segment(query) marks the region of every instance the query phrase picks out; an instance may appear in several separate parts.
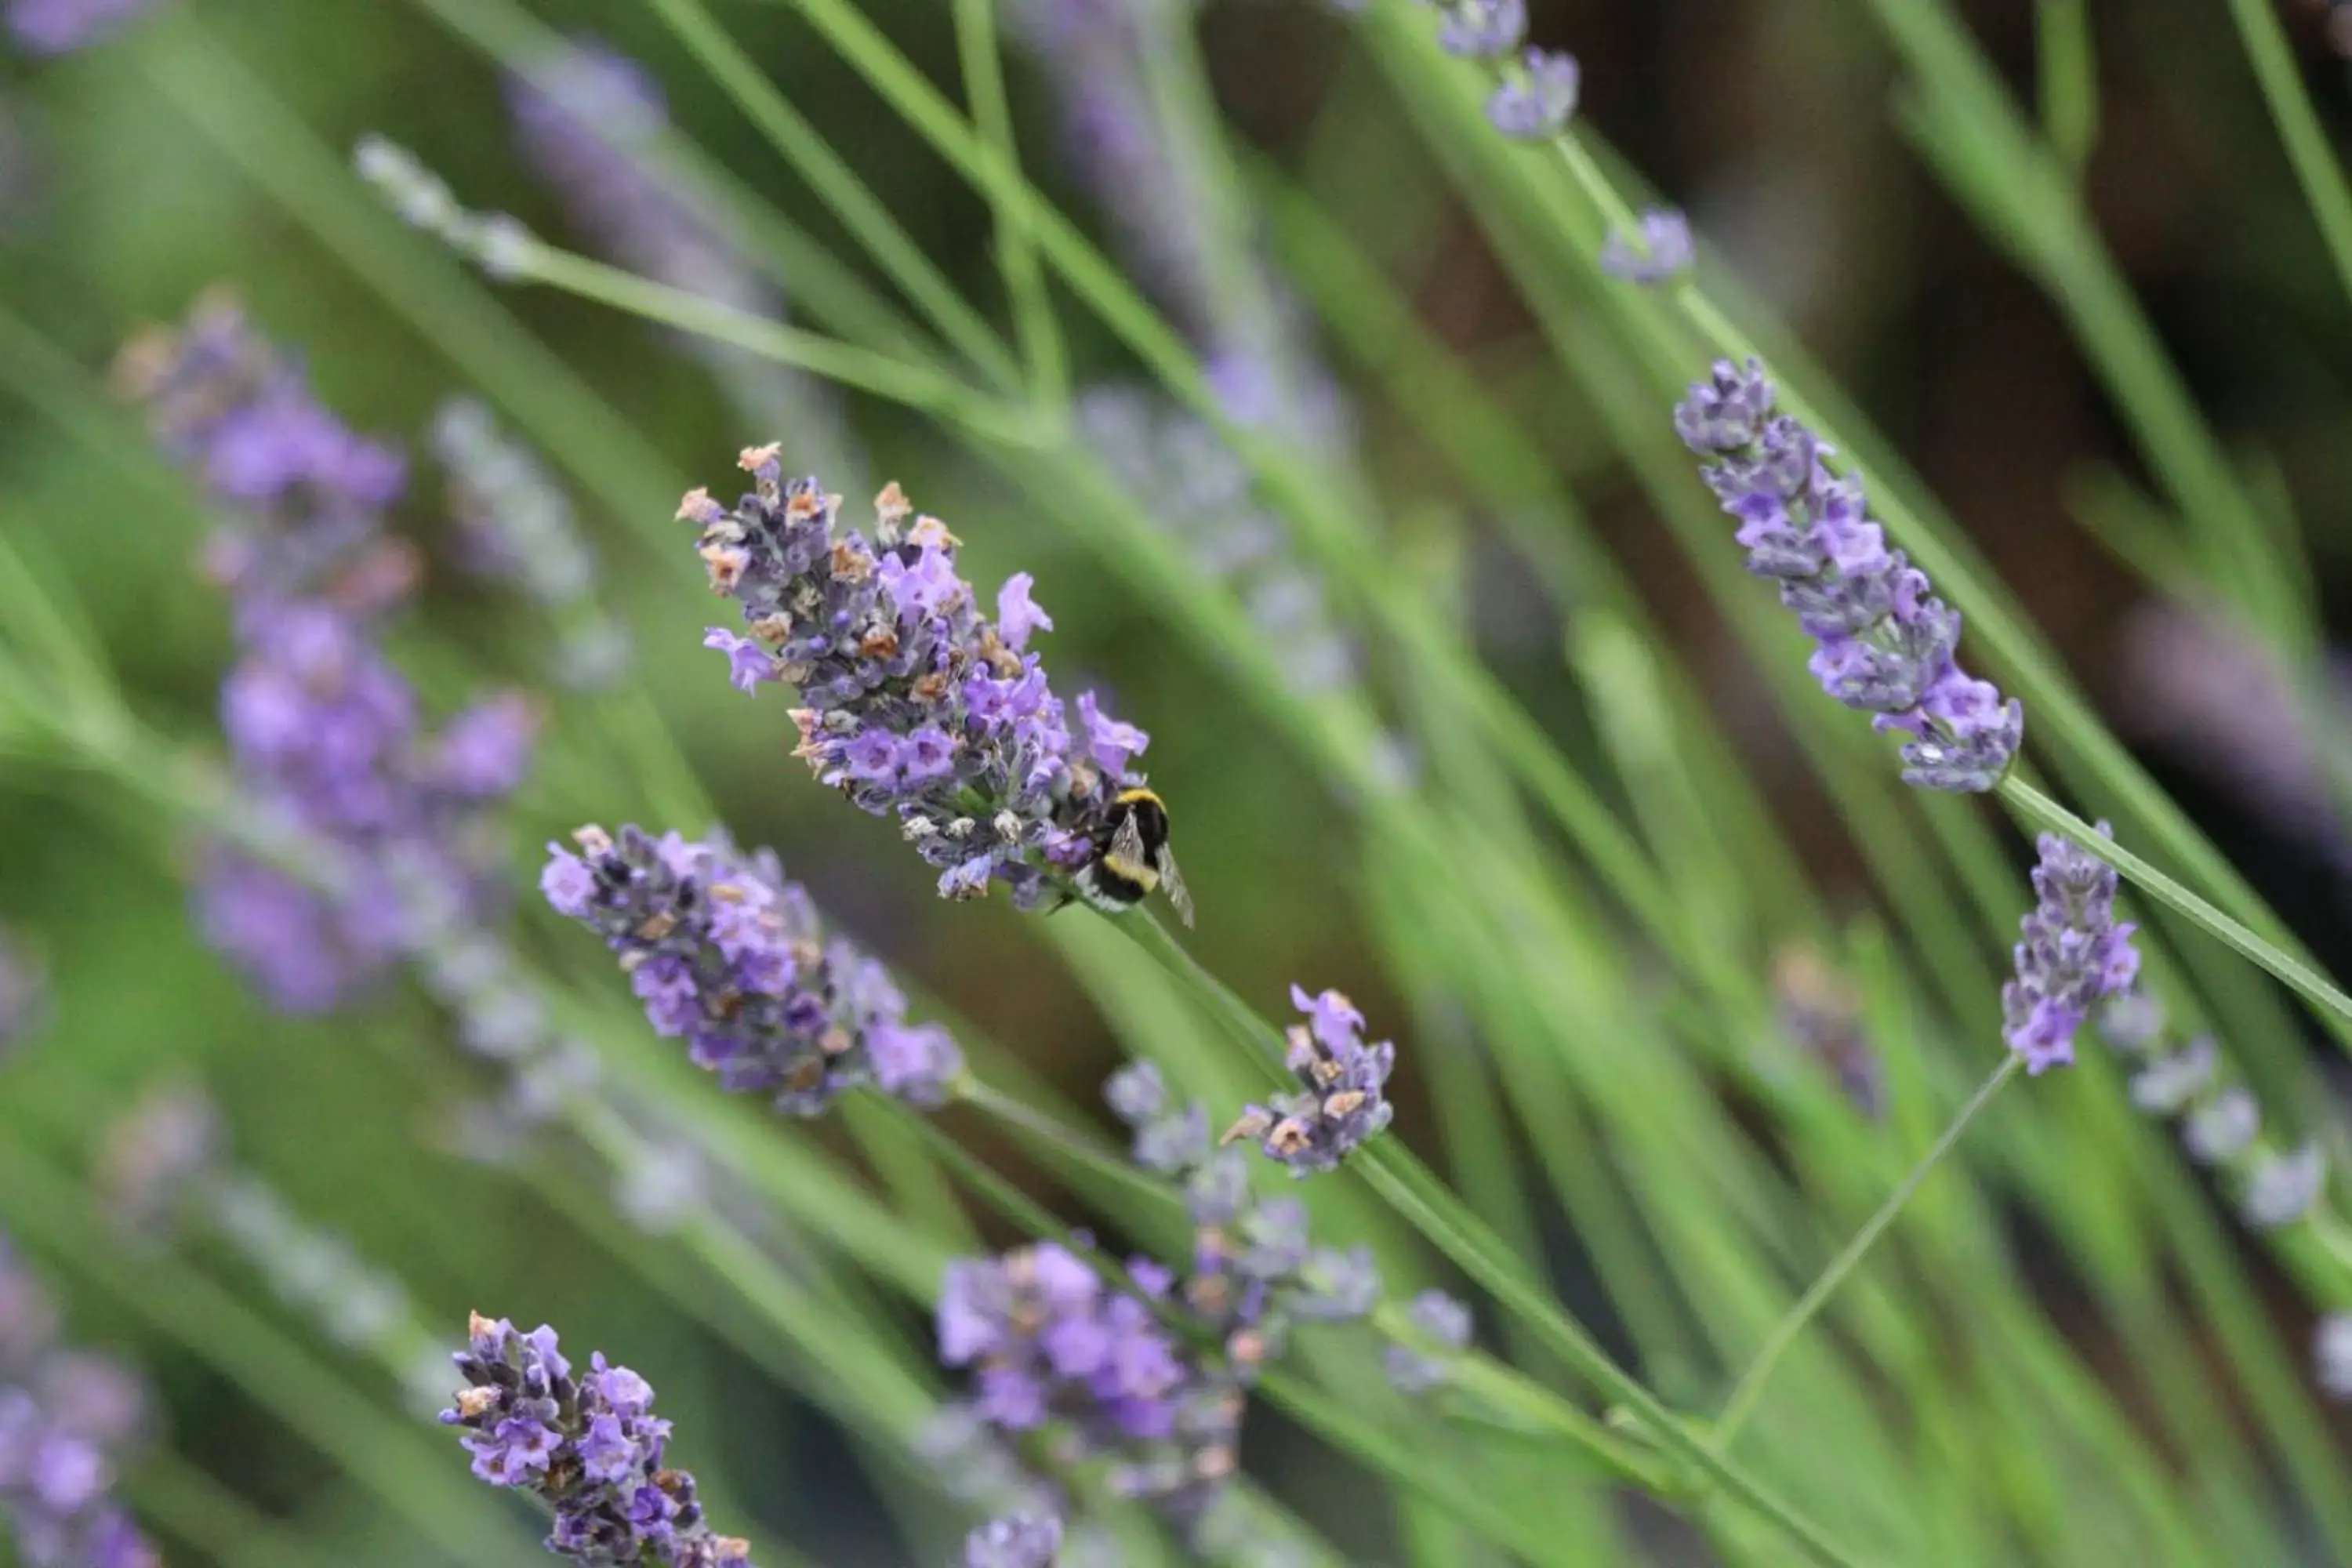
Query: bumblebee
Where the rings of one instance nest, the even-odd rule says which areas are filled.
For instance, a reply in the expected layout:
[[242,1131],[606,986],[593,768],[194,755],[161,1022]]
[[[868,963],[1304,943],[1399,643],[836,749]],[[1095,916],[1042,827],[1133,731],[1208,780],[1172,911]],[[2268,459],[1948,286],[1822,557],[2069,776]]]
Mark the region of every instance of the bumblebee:
[[1187,928],[1194,922],[1194,910],[1170,845],[1170,816],[1162,800],[1149,788],[1124,789],[1115,796],[1095,839],[1096,856],[1076,877],[1077,889],[1092,906],[1113,914],[1131,909],[1156,889],[1164,893]]

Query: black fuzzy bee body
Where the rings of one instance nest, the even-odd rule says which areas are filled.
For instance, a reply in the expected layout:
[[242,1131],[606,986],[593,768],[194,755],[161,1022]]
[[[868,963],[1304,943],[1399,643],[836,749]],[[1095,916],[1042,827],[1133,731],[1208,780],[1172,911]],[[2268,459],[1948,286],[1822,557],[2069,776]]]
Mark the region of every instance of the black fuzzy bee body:
[[1095,907],[1115,914],[1132,908],[1156,890],[1164,892],[1188,928],[1193,923],[1193,909],[1170,847],[1171,821],[1164,802],[1150,789],[1134,786],[1117,794],[1096,837],[1096,856],[1076,878],[1078,891]]

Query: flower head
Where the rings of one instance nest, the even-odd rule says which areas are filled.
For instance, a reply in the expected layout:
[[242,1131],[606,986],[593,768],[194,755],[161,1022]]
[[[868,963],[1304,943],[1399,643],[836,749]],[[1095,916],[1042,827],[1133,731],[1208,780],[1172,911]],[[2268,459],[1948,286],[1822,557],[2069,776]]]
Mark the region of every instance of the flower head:
[[579,854],[552,846],[541,883],[553,907],[604,936],[619,958],[657,1034],[685,1039],[690,1057],[731,1089],[766,1093],[793,1114],[817,1115],[845,1089],[868,1083],[913,1104],[937,1106],[963,1068],[961,1053],[944,1029],[905,1020],[906,1002],[881,963],[845,939],[828,933],[805,889],[786,879],[772,852],[741,855],[721,837],[690,843],[673,832],[656,839],[631,825],[614,837],[593,826],[578,832]]
[[756,486],[730,511],[699,490],[688,497],[679,515],[701,525],[700,548],[714,589],[740,602],[751,637],[714,631],[708,643],[727,652],[731,678],[747,691],[772,679],[796,687],[805,705],[793,712],[802,738],[796,755],[866,812],[893,816],[940,877],[943,896],[975,897],[1003,880],[1024,909],[1062,891],[1106,842],[1117,793],[1143,781],[1131,763],[1149,742],[1142,731],[1112,719],[1089,694],[1080,700],[1077,732],[1028,642],[1048,621],[1018,575],[997,596],[1011,627],[992,620],[955,564],[956,540],[936,518],[918,517],[894,485],[878,497],[873,536],[838,525],[837,501],[810,479],[784,484],[773,447],[743,454]]
[[[1441,1290],[1430,1289],[1418,1294],[1406,1310],[1412,1325],[1443,1350],[1457,1352],[1468,1348],[1473,1326],[1469,1306]],[[1391,1343],[1384,1349],[1384,1369],[1391,1384],[1403,1393],[1421,1395],[1444,1384],[1453,1375],[1450,1358],[1443,1359],[1404,1343]]]
[[1381,1090],[1394,1066],[1394,1045],[1385,1041],[1367,1046],[1360,1036],[1364,1017],[1340,992],[1328,990],[1313,997],[1294,984],[1293,1003],[1309,1020],[1288,1030],[1286,1065],[1300,1086],[1299,1092],[1273,1097],[1266,1105],[1251,1104],[1225,1137],[1256,1140],[1266,1155],[1287,1165],[1296,1177],[1333,1170],[1350,1151],[1388,1125],[1393,1113]]
[[477,1316],[470,1321],[468,1347],[453,1358],[466,1384],[439,1419],[461,1429],[475,1475],[492,1485],[532,1491],[554,1511],[547,1550],[583,1565],[646,1563],[669,1568],[751,1568],[746,1542],[713,1533],[705,1519],[692,1476],[664,1463],[671,1423],[652,1415],[653,1392],[643,1377],[596,1354],[579,1375],[560,1350],[557,1333],[544,1325],[525,1334],[506,1321]]
[[1827,692],[1843,704],[1874,714],[1874,726],[1910,737],[1901,747],[1905,781],[1927,789],[1981,792],[1998,785],[2022,740],[2023,707],[1963,670],[1954,658],[1962,624],[1901,551],[1887,548],[1881,526],[1870,519],[1861,479],[1832,473],[1830,447],[1799,420],[1773,414],[1775,386],[1759,363],[1741,369],[1724,361],[1675,410],[1676,432],[1702,461],[1702,474],[1733,518],[1751,572],[1778,583],[1783,602],[1819,645],[1810,667]]
[[964,1568],[1054,1568],[1062,1548],[1064,1528],[1059,1518],[1024,1513],[997,1518],[971,1531],[965,1542]]
[[152,0],[8,0],[6,16],[8,31],[26,53],[47,56],[68,53],[93,44],[119,30],[148,7]]
[[2046,833],[2039,839],[2040,862],[2032,875],[2039,903],[2021,922],[2021,939],[2015,948],[2015,977],[2002,988],[2005,1036],[2033,1074],[2073,1062],[2073,1037],[2100,1000],[2126,993],[2138,972],[2138,955],[2130,940],[2136,926],[2116,919],[2115,900],[2120,879],[2112,867],[2068,839]]

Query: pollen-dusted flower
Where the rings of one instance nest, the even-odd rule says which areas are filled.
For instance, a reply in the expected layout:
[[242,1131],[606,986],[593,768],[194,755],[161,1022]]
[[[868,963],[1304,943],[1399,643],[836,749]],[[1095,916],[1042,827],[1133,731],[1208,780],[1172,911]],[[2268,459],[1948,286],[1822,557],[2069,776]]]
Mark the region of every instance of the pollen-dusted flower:
[[1288,1030],[1286,1065],[1301,1086],[1297,1093],[1274,1096],[1266,1105],[1249,1104],[1224,1141],[1245,1138],[1257,1142],[1266,1155],[1288,1166],[1295,1177],[1332,1171],[1353,1148],[1387,1127],[1393,1114],[1382,1089],[1394,1066],[1394,1046],[1386,1040],[1368,1047],[1361,1037],[1364,1016],[1344,994],[1331,989],[1312,996],[1294,984],[1293,1003],[1309,1020]]
[[685,1039],[694,1062],[715,1072],[729,1089],[771,1094],[778,1107],[797,1115],[818,1115],[847,1089],[869,1084],[918,1106],[939,1106],[963,1068],[961,1052],[944,1028],[905,1021],[905,999],[881,963],[845,939],[829,934],[805,889],[787,879],[772,851],[740,854],[722,836],[690,843],[673,832],[656,839],[629,825],[615,837],[594,826],[579,830],[579,855],[552,846],[541,886],[553,908],[601,934],[618,955],[657,1034]]
[[995,1519],[970,1532],[964,1547],[964,1568],[1055,1568],[1062,1548],[1065,1529],[1058,1517],[1016,1514]]
[[2032,874],[2038,907],[2021,920],[2021,939],[2015,948],[2015,975],[2002,989],[2005,1037],[2036,1076],[2053,1066],[2072,1064],[2074,1035],[2101,1000],[2126,992],[2138,972],[2139,956],[2130,939],[2137,926],[2116,921],[2114,904],[2120,880],[2113,868],[2068,838],[2046,833],[2039,839],[2040,861]]
[[937,518],[919,517],[895,484],[877,498],[873,537],[837,523],[837,501],[811,479],[784,483],[774,447],[742,454],[756,488],[729,510],[700,490],[688,496],[679,515],[701,526],[699,547],[714,590],[740,602],[750,637],[713,627],[705,644],[727,654],[730,679],[747,692],[772,679],[796,687],[806,705],[794,710],[802,756],[819,778],[875,816],[895,816],[925,860],[940,868],[942,896],[977,898],[1001,879],[1024,909],[1061,895],[1108,839],[1116,795],[1144,781],[1131,764],[1149,739],[1083,698],[1076,735],[1029,639],[1049,624],[1034,603],[1026,574],[1003,584],[992,619],[955,566],[956,539]]
[[160,1568],[161,1559],[113,1498],[117,1463],[145,1428],[146,1394],[137,1377],[110,1361],[64,1349],[54,1342],[58,1318],[43,1289],[0,1236],[0,1513],[13,1527],[16,1557],[24,1568]]
[[1641,215],[1637,232],[1630,235],[1622,229],[1612,229],[1600,257],[1601,270],[1621,279],[1644,285],[1659,285],[1688,270],[1695,261],[1695,246],[1687,217],[1675,209],[1649,209]]
[[492,1485],[530,1490],[552,1509],[555,1525],[545,1542],[548,1551],[584,1565],[646,1563],[669,1568],[751,1568],[748,1542],[711,1531],[691,1476],[663,1462],[672,1424],[652,1414],[654,1391],[642,1376],[595,1353],[585,1374],[575,1377],[551,1327],[520,1333],[509,1321],[474,1315],[469,1325],[469,1346],[453,1358],[466,1383],[440,1421],[464,1429],[475,1475]]
[[1485,110],[1490,123],[1503,135],[1516,141],[1540,142],[1559,134],[1575,113],[1580,92],[1580,68],[1575,58],[1566,52],[1530,47],[1523,52],[1517,73],[1507,73],[1490,97]]
[[1875,727],[1909,735],[1901,749],[1906,783],[1940,790],[1983,792],[1998,785],[2023,737],[2023,707],[1963,670],[1955,659],[1962,622],[1900,550],[1887,549],[1882,527],[1871,519],[1860,477],[1834,475],[1826,462],[1832,450],[1797,419],[1773,414],[1776,388],[1761,366],[1719,363],[1675,411],[1675,426],[1727,512],[1736,519],[1750,572],[1779,583],[1782,600],[1819,645],[1810,667],[1827,692],[1847,706],[1873,713]]
[[[1444,1350],[1458,1352],[1468,1348],[1473,1327],[1470,1307],[1442,1290],[1428,1289],[1416,1296],[1406,1311],[1414,1328]],[[1384,1369],[1391,1384],[1402,1392],[1415,1395],[1426,1394],[1448,1383],[1454,1375],[1450,1359],[1426,1353],[1423,1349],[1393,1342],[1384,1348]]]

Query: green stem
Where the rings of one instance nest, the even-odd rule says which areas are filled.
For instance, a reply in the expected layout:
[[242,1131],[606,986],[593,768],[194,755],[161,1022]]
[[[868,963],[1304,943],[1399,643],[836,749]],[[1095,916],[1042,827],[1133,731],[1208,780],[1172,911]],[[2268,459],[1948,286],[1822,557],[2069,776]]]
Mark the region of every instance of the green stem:
[[1717,1450],[1727,1452],[1754,1410],[1771,1373],[1783,1354],[1862,1261],[1934,1170],[1948,1157],[1974,1121],[2024,1064],[2022,1056],[2011,1051],[1929,1150],[1775,1328],[1735,1388],[1711,1436]]
[[2037,8],[2037,64],[2039,103],[2044,134],[2062,164],[2079,182],[2097,135],[2099,112],[2096,65],[2085,0],[2040,0]]
[[[1067,354],[1035,246],[1034,206],[1029,186],[1024,181],[1013,192],[991,192],[997,265],[1013,304],[1016,331],[1028,372],[1032,399],[1045,408],[1060,410],[1069,395]],[[953,16],[961,68],[974,122],[990,147],[1010,168],[1019,165],[1003,74],[994,0],[953,0]]]
[[1037,438],[1033,413],[980,391],[944,373],[770,320],[643,278],[604,263],[530,239],[517,243],[512,262],[517,275],[641,317],[681,329],[915,409],[971,426],[998,439],[1023,445]]
[[2142,890],[2191,921],[2296,991],[2319,1010],[2352,1021],[2352,996],[2299,959],[2264,939],[2096,829],[2032,785],[2014,775],[2002,784],[2000,793],[2025,819],[2065,836],[2112,867]]
[[2352,297],[2352,189],[2307,93],[2291,46],[2271,0],[2230,0],[2230,9],[2261,90],[2347,295]]

